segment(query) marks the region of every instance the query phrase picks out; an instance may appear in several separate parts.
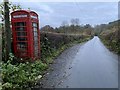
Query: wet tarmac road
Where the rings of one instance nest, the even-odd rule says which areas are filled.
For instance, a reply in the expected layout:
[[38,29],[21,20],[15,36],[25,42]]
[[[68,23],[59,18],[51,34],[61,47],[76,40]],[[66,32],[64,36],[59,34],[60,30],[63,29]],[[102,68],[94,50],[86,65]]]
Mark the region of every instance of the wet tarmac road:
[[76,45],[64,51],[55,61],[53,65],[51,65],[50,69],[43,79],[40,83],[41,84],[43,88],[82,88],[118,88],[118,56],[112,53],[105,47],[97,36],[91,40],[81,45],[81,44]]

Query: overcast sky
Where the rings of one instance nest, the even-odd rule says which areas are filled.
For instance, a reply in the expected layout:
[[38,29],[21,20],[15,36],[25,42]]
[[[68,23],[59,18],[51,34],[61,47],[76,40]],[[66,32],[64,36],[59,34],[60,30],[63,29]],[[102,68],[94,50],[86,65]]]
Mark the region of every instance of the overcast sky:
[[110,22],[118,19],[118,2],[79,2],[76,0],[73,1],[75,2],[15,2],[13,3],[19,4],[25,9],[29,8],[34,11],[35,11],[39,14],[40,24],[41,27],[46,25],[50,25],[54,27],[60,26],[63,21],[68,21],[69,23],[71,19],[74,18],[79,18],[80,22],[80,24],[89,24],[93,25],[100,24],[108,23]]

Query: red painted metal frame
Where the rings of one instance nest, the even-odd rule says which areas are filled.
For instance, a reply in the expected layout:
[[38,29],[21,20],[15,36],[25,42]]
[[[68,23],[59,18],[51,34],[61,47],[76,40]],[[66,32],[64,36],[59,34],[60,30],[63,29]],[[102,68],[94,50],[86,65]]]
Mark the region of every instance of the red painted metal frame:
[[[11,18],[12,28],[13,42],[14,53],[15,55],[16,56],[20,58],[31,58],[33,60],[37,59],[35,58],[40,58],[40,34],[39,25],[39,21],[37,13],[36,13],[33,11],[19,10],[17,11],[15,11],[11,13]],[[18,49],[17,48],[17,42],[21,42],[16,39],[17,37],[16,30],[15,30],[16,28],[15,23],[16,23],[18,22],[26,22],[26,26],[25,26],[27,34],[26,38],[27,36],[27,41],[23,41],[26,42],[27,42],[28,46],[27,44],[28,48],[27,46],[27,52],[26,50],[27,54],[26,55],[22,55],[20,54]],[[32,25],[33,21],[35,23],[37,23],[37,32],[38,36],[37,34],[38,38],[38,56],[35,56],[34,46],[35,48],[34,43],[34,34]],[[18,15],[27,15],[27,17],[15,18],[16,17],[13,17]]]

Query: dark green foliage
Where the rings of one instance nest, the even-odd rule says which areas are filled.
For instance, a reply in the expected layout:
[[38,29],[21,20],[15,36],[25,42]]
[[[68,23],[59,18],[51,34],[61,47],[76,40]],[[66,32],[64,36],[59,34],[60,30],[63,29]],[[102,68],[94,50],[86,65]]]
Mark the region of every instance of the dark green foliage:
[[1,75],[4,82],[2,86],[4,90],[5,89],[9,88],[7,89],[20,88],[28,88],[33,86],[37,83],[35,82],[43,76],[40,76],[44,73],[42,72],[47,69],[47,65],[41,62],[42,61],[37,61],[33,63],[25,62],[27,63],[22,63],[15,65],[11,64],[11,61],[6,62],[8,63],[2,63],[2,75]]

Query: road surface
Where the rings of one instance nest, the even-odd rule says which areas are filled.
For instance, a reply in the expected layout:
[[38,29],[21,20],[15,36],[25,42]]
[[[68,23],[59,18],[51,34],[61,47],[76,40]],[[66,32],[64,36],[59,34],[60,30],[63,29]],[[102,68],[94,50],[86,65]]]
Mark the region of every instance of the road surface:
[[97,36],[96,35],[93,39],[81,45],[82,44],[76,45],[74,46],[69,49],[65,50],[58,58],[57,57],[53,65],[51,65],[50,69],[43,79],[40,83],[40,85],[44,88],[118,88],[118,56],[110,52],[103,44]]

